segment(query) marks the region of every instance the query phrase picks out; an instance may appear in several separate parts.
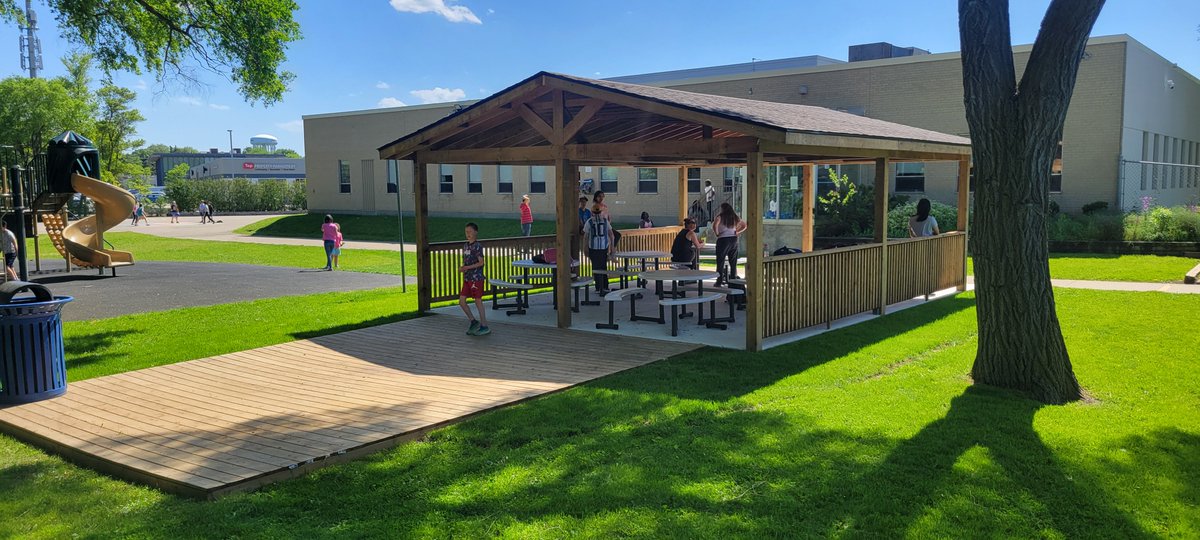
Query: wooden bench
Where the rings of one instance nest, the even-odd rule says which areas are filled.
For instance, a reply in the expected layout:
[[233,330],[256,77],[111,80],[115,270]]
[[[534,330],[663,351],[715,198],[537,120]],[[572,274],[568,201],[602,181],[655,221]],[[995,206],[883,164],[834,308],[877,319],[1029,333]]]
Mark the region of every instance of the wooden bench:
[[[580,305],[599,305],[599,301],[590,301],[590,288],[594,283],[594,279],[590,278],[582,278],[572,281],[571,285],[574,295],[574,303],[572,311],[578,313],[580,310]],[[580,301],[579,294],[580,289],[584,290],[585,300],[582,302]]]
[[631,287],[623,289],[615,290],[610,292],[603,297],[604,301],[609,303],[608,318],[608,323],[596,323],[596,328],[616,330],[620,327],[615,322],[615,304],[620,302],[627,298],[630,298],[630,321],[647,321],[656,322],[661,324],[665,324],[664,311],[660,305],[660,314],[659,318],[641,316],[636,313],[636,301],[646,290],[639,287]]
[[704,304],[709,302],[711,311],[715,313],[715,303],[726,296],[721,293],[706,293],[700,296],[677,298],[667,298],[659,300],[660,309],[668,306],[671,307],[672,316],[671,335],[676,337],[678,333],[679,308],[682,306],[693,305],[698,305],[699,315],[697,321],[710,327],[715,328],[725,329],[724,325],[720,325],[710,322],[706,322],[703,315],[704,311]]
[[[533,289],[533,285],[522,283],[518,283],[497,279],[490,279],[489,284],[491,285],[492,299],[492,310],[509,309],[505,315],[521,314],[525,314],[528,303],[525,294],[528,290]],[[500,304],[498,298],[502,295],[514,292],[517,293],[516,302],[508,304]]]
[[1196,284],[1200,276],[1200,265],[1197,265],[1188,272],[1185,276],[1184,280],[1185,284]]

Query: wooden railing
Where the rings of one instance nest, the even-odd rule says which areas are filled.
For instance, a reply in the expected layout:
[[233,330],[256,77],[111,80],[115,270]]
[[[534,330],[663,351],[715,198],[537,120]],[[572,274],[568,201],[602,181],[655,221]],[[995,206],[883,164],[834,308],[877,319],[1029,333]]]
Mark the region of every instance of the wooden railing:
[[906,239],[888,241],[888,303],[891,304],[930,294],[936,291],[959,285],[963,278],[963,267],[966,235],[960,232],[955,232],[928,238]]
[[799,254],[771,257],[764,262],[764,336],[769,337],[828,322],[843,317],[878,308],[880,296],[881,247],[878,243]]
[[[520,270],[512,266],[512,261],[531,258],[555,246],[556,239],[554,235],[516,237],[481,240],[484,250],[485,261],[484,272],[489,279],[506,279],[521,274]],[[457,270],[462,264],[462,249],[465,241],[431,243],[430,247],[431,303],[457,299],[462,283],[462,275]],[[645,229],[629,229],[620,231],[622,235],[617,248],[621,251],[634,251],[649,250],[669,252],[673,239],[680,226]],[[578,275],[591,276],[591,264],[585,256],[581,257]],[[530,281],[534,286],[549,286],[551,282],[549,277]],[[537,273],[550,273],[546,270]]]
[[[882,264],[883,245],[868,244],[799,254],[767,257],[763,264],[764,337],[770,337],[833,321],[840,318],[881,308]],[[966,235],[962,233],[951,233],[930,238],[895,240],[888,243],[887,303],[891,304],[962,284],[965,279],[963,267]]]
[[657,251],[670,252],[672,244],[677,233],[681,230],[681,226],[669,226],[644,229],[630,229],[620,230],[621,238],[616,248],[620,251]]

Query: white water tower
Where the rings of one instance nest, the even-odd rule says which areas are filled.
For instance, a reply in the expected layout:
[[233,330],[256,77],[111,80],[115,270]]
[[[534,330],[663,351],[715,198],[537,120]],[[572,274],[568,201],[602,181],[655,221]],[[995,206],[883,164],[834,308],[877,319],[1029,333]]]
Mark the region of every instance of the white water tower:
[[259,134],[251,137],[250,142],[253,147],[258,149],[262,149],[272,153],[275,152],[278,144],[278,139],[272,135],[266,134]]

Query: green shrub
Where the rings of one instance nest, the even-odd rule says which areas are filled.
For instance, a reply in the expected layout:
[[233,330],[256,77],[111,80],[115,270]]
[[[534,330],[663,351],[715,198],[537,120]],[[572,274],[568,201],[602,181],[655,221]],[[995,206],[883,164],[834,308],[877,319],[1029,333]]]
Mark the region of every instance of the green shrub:
[[189,212],[196,210],[201,200],[210,201],[218,212],[231,212],[276,211],[306,208],[304,180],[296,180],[290,183],[284,180],[262,180],[254,182],[244,178],[232,179],[188,180],[169,180],[166,189],[167,199],[177,201],[181,211]]
[[1081,210],[1083,214],[1088,215],[1103,211],[1108,209],[1108,203],[1104,201],[1097,201],[1083,205]]
[[1146,212],[1131,212],[1124,217],[1124,239],[1131,241],[1200,242],[1200,217],[1195,208],[1185,207],[1151,207]]
[[[917,202],[905,202],[890,210],[888,216],[888,237],[893,238],[905,238],[909,237],[908,228],[909,218],[916,215]],[[957,219],[957,207],[931,200],[931,210],[930,215],[936,219],[941,233],[956,229]]]
[[1123,215],[1116,213],[1096,213],[1077,216],[1061,213],[1048,219],[1048,238],[1052,241],[1065,241],[1069,242],[1084,241],[1122,241],[1124,233]]

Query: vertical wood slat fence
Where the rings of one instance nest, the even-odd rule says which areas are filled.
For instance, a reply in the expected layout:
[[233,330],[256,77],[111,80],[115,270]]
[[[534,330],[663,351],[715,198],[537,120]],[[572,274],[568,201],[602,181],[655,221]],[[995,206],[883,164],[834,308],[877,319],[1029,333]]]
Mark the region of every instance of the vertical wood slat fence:
[[[556,238],[553,234],[540,236],[520,237],[480,240],[484,248],[485,261],[484,272],[488,279],[509,279],[522,274],[521,270],[511,265],[513,261],[529,258],[555,247]],[[461,265],[463,241],[430,243],[431,303],[457,299],[463,278],[458,270]],[[620,230],[622,236],[617,248],[621,251],[634,251],[649,250],[669,252],[673,239],[680,226]],[[580,258],[578,275],[591,276],[591,266],[586,256]],[[547,277],[529,281],[537,288],[549,287],[551,280]],[[550,269],[530,273],[550,273]]]
[[936,291],[959,285],[963,278],[963,267],[965,244],[965,233],[949,233],[929,238],[909,239],[889,241],[888,248],[888,263],[889,277],[887,302],[891,304],[930,294]]
[[[883,245],[868,244],[808,253],[769,257],[764,262],[764,337],[770,337],[833,321],[840,318],[880,308],[881,264]],[[896,240],[888,244],[888,305],[962,284],[965,279],[964,259],[966,235],[962,233],[950,233],[931,238]]]

